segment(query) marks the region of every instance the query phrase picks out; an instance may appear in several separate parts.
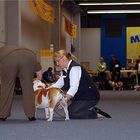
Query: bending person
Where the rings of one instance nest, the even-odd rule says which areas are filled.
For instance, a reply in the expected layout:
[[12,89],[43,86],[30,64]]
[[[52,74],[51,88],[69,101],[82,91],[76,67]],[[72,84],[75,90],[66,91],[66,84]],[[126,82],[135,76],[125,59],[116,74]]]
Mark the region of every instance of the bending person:
[[22,48],[14,46],[5,46],[0,48],[0,74],[1,80],[0,107],[0,120],[2,120],[4,121],[10,116],[11,112],[12,103],[13,101],[14,91],[16,79],[18,77],[20,81],[23,95],[24,110],[25,114],[28,118],[31,121],[36,120],[35,115],[35,101],[34,96],[33,85],[32,81],[35,73],[36,71],[37,78],[40,79],[42,78],[41,70],[41,66],[40,65],[37,61],[37,59],[36,55],[33,51],[26,48]]

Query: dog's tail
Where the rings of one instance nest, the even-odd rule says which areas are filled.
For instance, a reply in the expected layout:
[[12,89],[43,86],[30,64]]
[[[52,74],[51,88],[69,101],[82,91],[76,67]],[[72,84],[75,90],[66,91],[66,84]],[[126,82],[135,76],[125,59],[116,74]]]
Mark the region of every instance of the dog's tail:
[[109,114],[96,107],[94,107],[95,110],[97,114],[99,114],[107,118],[112,118]]

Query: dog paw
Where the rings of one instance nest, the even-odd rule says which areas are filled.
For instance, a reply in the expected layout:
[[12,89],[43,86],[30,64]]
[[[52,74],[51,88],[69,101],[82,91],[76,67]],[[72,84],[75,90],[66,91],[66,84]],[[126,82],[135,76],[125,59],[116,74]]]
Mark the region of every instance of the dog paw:
[[52,122],[52,118],[51,120],[50,118],[46,121],[51,122]]
[[65,121],[71,120],[69,118],[65,118]]

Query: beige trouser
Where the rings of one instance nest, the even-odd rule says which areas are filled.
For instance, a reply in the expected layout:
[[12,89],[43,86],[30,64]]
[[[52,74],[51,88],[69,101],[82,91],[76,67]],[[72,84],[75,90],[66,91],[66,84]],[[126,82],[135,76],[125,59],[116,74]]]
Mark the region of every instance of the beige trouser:
[[23,97],[24,111],[26,116],[29,117],[34,117],[35,115],[35,104],[33,88],[32,84],[32,80],[34,76],[36,63],[36,57],[31,51],[25,50],[18,50],[14,51],[5,57],[2,61],[0,65],[1,69],[1,84],[0,103],[0,118],[8,117],[10,115],[11,111],[12,104],[14,95],[14,91],[16,79],[16,77],[19,77],[22,89]]

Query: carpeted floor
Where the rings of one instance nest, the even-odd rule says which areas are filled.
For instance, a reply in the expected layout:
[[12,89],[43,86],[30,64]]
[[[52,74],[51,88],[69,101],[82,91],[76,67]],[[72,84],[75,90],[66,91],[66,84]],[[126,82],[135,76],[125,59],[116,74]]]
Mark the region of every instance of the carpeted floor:
[[[16,96],[13,104],[11,116],[6,122],[0,122],[0,140],[140,140],[140,92],[128,91],[120,91],[122,92],[114,91],[116,92],[108,91],[100,91],[101,96],[101,100],[98,106],[100,108],[104,111],[108,112],[112,117],[111,119],[104,118],[83,120],[74,120],[66,121],[55,113],[55,120],[52,122],[47,122],[45,119],[44,110],[38,110],[37,115],[37,121],[33,122],[29,122],[26,118],[23,111],[22,104],[22,100],[21,96]],[[62,113],[63,116],[63,112]]]

